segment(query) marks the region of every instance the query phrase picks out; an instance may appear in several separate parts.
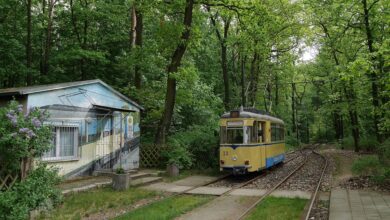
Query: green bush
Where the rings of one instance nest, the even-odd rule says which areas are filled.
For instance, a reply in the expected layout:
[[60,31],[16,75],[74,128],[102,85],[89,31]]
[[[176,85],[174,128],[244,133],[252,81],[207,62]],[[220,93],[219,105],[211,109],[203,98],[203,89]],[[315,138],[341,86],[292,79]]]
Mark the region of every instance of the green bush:
[[290,136],[286,136],[286,148],[288,149],[292,149],[297,148],[300,144],[299,140],[294,137]]
[[390,167],[390,138],[389,138],[383,142],[383,143],[378,146],[377,150],[381,163],[385,165],[386,166]]
[[360,138],[360,149],[364,151],[371,152],[375,152],[379,145],[379,142],[377,141],[375,136],[371,136],[369,137],[365,136]]
[[27,219],[30,211],[38,208],[45,209],[50,209],[61,202],[62,196],[60,191],[54,187],[59,183],[60,179],[57,174],[57,170],[53,168],[49,168],[44,164],[40,163],[36,169],[34,169],[26,179],[16,184],[8,191],[0,192],[0,219]]
[[217,167],[218,165],[219,157],[218,153],[219,147],[219,134],[217,129],[219,128],[217,123],[209,123],[211,124],[193,126],[186,130],[182,132],[178,132],[170,138],[169,142],[176,142],[176,144],[185,146],[191,154],[192,159],[194,162],[192,165],[193,168],[203,169],[204,168]]
[[352,166],[352,172],[355,174],[365,176],[370,176],[377,175],[379,170],[380,170],[381,164],[377,156],[369,155],[370,156],[365,156],[354,161],[353,165]]
[[341,146],[339,146],[343,149],[347,149],[351,150],[354,149],[354,141],[352,136],[347,136],[349,137],[344,138],[341,143]]
[[174,140],[170,142],[169,148],[162,152],[162,155],[167,164],[174,165],[172,164],[176,165],[181,169],[190,168],[192,165],[192,161],[193,159],[191,154],[186,146]]
[[380,184],[390,180],[390,167],[384,164],[379,160],[378,156],[370,155],[369,156],[365,156],[354,161],[353,165],[352,166],[352,171],[355,175],[368,176],[372,177],[373,180]]

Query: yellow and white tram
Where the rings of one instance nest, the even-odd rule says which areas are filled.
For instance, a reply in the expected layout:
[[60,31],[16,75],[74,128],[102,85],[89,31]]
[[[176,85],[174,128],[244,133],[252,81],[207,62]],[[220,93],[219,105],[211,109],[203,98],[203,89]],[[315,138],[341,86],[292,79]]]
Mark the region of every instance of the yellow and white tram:
[[280,119],[269,115],[264,112],[251,108],[242,109],[232,111],[221,116],[220,123],[220,170],[226,170],[230,171],[234,174],[243,174],[247,172],[253,172],[268,168],[284,161],[285,157],[284,128],[284,122]]

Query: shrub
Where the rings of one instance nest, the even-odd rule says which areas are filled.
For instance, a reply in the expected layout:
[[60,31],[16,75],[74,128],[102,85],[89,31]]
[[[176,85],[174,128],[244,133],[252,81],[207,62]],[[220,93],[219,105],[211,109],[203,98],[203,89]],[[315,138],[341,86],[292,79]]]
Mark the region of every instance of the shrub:
[[341,146],[339,146],[343,149],[354,149],[354,141],[352,136],[347,136],[349,137],[344,138],[341,143]]
[[373,136],[367,137],[369,136],[363,136],[365,137],[361,137],[360,142],[360,149],[365,151],[372,152],[376,151],[379,145],[379,142],[375,139],[377,138]]
[[355,161],[354,162],[352,166],[352,171],[354,174],[366,176],[372,176],[378,174],[378,170],[380,169],[381,165],[379,160],[377,156],[369,155],[370,156],[365,156]]
[[11,101],[8,107],[0,109],[0,156],[1,166],[10,173],[20,173],[21,180],[26,177],[31,166],[31,158],[39,157],[50,148],[52,133],[50,127],[42,125],[48,116],[45,112],[37,108],[30,108],[27,113],[23,113],[23,105],[19,105],[16,101]]
[[377,150],[381,163],[385,165],[386,166],[390,167],[390,138],[389,138],[383,142],[383,143],[378,146]]
[[289,149],[293,149],[299,146],[300,144],[299,140],[294,137],[290,136],[286,136],[286,148]]
[[186,146],[186,148],[190,153],[193,162],[192,167],[198,168],[200,169],[212,167],[216,167],[218,165],[219,157],[218,153],[219,145],[219,134],[217,129],[219,128],[217,123],[209,123],[211,124],[191,126],[188,130],[182,132],[178,132],[170,138],[169,142],[175,142],[179,145]]
[[366,176],[370,176],[375,181],[380,184],[390,180],[390,168],[384,164],[379,160],[378,156],[370,155],[369,156],[365,156],[355,161],[354,162],[352,166],[352,172],[357,175]]
[[14,185],[10,191],[0,192],[0,219],[24,219],[28,218],[29,212],[37,208],[50,209],[55,205],[59,204],[62,198],[61,192],[53,186],[59,183],[60,179],[57,174],[57,170],[53,168],[49,168],[41,162],[36,169],[34,169],[26,179]]
[[190,153],[185,145],[183,145],[176,141],[171,141],[171,142],[168,149],[162,152],[162,155],[167,164],[172,164],[176,165],[181,169],[186,168],[190,168],[192,165],[192,161],[193,159],[191,153]]

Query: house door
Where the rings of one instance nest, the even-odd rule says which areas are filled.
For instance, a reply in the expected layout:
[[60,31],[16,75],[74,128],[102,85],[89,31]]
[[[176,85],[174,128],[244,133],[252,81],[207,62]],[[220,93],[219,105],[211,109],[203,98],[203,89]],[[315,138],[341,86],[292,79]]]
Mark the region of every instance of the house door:
[[100,120],[99,121],[99,138],[97,142],[96,151],[96,159],[97,165],[96,169],[111,169],[112,167],[112,161],[114,156],[113,153],[113,140],[112,117],[106,117]]

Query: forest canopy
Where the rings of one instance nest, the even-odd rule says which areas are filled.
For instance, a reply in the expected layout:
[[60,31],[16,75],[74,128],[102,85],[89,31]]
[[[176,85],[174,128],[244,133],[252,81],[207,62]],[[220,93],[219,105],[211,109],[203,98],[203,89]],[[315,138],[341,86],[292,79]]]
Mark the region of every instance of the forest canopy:
[[0,8],[0,88],[14,87],[100,78],[146,107],[142,119],[143,141],[164,144],[169,142],[194,148],[200,154],[216,148],[218,144],[218,118],[223,112],[243,106],[252,107],[265,110],[283,119],[286,123],[288,144],[292,145],[312,141],[342,141],[351,143],[356,150],[375,150],[376,143],[384,142],[390,132],[390,86],[389,61],[390,41],[389,36],[390,0],[278,0],[248,0],[244,1],[222,0],[71,0],[1,0]]

